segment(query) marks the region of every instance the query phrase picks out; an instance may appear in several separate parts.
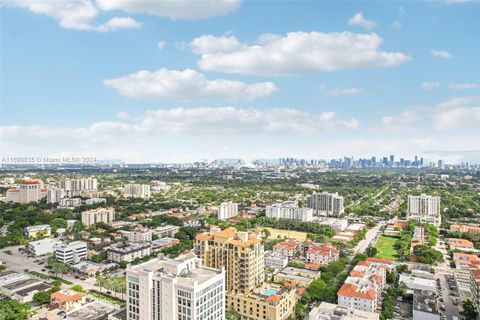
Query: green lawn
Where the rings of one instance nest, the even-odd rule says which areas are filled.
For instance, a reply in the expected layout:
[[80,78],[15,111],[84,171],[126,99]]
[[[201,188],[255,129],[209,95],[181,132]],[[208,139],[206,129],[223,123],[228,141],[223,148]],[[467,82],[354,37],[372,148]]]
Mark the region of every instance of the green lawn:
[[381,236],[377,242],[374,247],[378,250],[377,254],[374,256],[378,258],[392,260],[397,261],[397,252],[395,248],[394,249],[394,245],[398,240],[398,238],[391,237],[385,236]]

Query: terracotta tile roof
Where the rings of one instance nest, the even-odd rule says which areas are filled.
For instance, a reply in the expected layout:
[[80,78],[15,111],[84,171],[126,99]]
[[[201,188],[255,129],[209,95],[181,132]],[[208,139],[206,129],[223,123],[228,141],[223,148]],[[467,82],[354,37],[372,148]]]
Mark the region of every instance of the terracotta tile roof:
[[279,302],[281,300],[281,296],[279,295],[273,295],[269,296],[266,300],[269,302]]
[[305,266],[307,269],[318,270],[319,270],[321,266],[320,264],[310,263],[306,263]]
[[213,236],[207,233],[200,233],[202,234],[197,234],[196,236],[196,240],[202,241],[213,240],[214,238]]
[[358,287],[352,284],[343,284],[342,286],[337,293],[337,295],[342,296],[349,297],[353,297],[366,300],[375,300],[375,295],[376,297],[375,291],[374,289],[370,289],[366,292],[360,292],[358,291]]
[[230,227],[216,233],[215,234],[214,236],[230,238],[230,237],[234,237],[236,235],[237,231],[235,228],[231,227]]
[[476,269],[475,270],[471,270],[471,272],[473,276],[476,279],[474,280],[480,281],[480,270]]
[[81,299],[84,295],[84,293],[76,292],[69,290],[61,290],[51,294],[51,299],[56,299],[62,302],[68,302],[77,301]]
[[367,258],[366,261],[373,262],[389,264],[393,264],[394,262],[393,260],[379,259],[381,258],[369,257],[371,258]]
[[43,183],[42,180],[38,179],[25,179],[27,180],[23,180],[22,183],[23,184],[41,184]]

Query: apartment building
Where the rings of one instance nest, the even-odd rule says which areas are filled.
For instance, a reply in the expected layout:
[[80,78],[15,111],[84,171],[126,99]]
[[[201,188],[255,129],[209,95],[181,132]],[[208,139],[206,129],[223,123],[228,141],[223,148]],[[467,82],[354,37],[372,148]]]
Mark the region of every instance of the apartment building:
[[329,216],[338,217],[344,213],[344,198],[337,193],[319,192],[315,192],[307,197],[307,207],[314,209],[314,215],[323,216]]
[[296,256],[296,255],[300,255],[300,251],[302,247],[302,242],[298,240],[291,239],[287,239],[287,240],[282,241],[273,246],[273,250],[280,253],[288,258],[292,258]]
[[7,190],[6,194],[6,198],[7,202],[24,203],[34,202],[38,202],[45,196],[47,191],[44,185],[42,180],[38,179],[24,179],[21,183],[17,188],[12,188]]
[[317,244],[310,246],[306,253],[306,258],[307,262],[320,265],[327,265],[332,262],[339,260],[340,255],[340,251],[336,247],[331,245],[327,243]]
[[447,241],[449,245],[451,250],[471,251],[476,251],[473,242],[472,242],[468,240],[459,238],[447,238]]
[[479,234],[480,236],[480,226],[476,225],[464,224],[451,224],[450,228],[450,232],[456,232],[469,233],[476,238]]
[[369,261],[360,261],[351,272],[349,276],[337,293],[338,299],[338,305],[343,307],[370,312],[376,312],[378,306],[382,295],[382,291],[386,282],[386,271],[389,266]]
[[60,202],[60,200],[66,197],[66,193],[64,189],[58,188],[52,188],[54,189],[49,189],[47,192],[47,203],[56,203]]
[[231,201],[227,201],[229,202],[224,202],[219,205],[218,210],[218,219],[220,219],[224,220],[229,219],[238,215],[238,204]]
[[151,194],[150,187],[150,185],[142,184],[126,184],[125,186],[124,184],[123,195],[125,197],[145,198],[149,198]]
[[179,231],[180,227],[178,226],[171,225],[167,225],[165,226],[160,226],[153,230],[153,233],[157,235],[161,238],[166,237],[174,237],[177,232]]
[[224,320],[225,316],[225,270],[206,267],[202,265],[201,260],[191,254],[187,254],[174,259],[159,258],[137,265],[128,267],[126,272],[127,286],[127,320]]
[[227,292],[226,308],[237,311],[244,319],[274,319],[283,320],[294,314],[294,309],[296,298],[296,293],[294,289],[264,282],[264,252],[260,233],[238,231],[234,228],[229,228],[222,230],[216,227],[211,227],[210,232],[197,234],[195,244],[195,254],[200,257],[205,265],[217,269],[226,267],[226,279],[225,284]]
[[86,200],[85,203],[87,205],[89,205],[101,203],[106,203],[106,198],[102,198],[94,197],[96,198],[91,198]]
[[138,258],[142,258],[151,254],[151,244],[129,243],[131,244],[115,243],[111,247],[107,249],[107,260],[109,261],[118,263],[124,261],[131,262]]
[[471,277],[472,270],[480,269],[480,259],[478,256],[471,254],[454,252],[453,259],[455,264],[455,268],[453,274],[459,290],[463,296],[473,296]]
[[87,260],[87,243],[82,241],[76,241],[66,244],[62,244],[55,247],[55,258],[59,261],[64,263],[75,264],[83,260]]
[[407,220],[411,219],[423,223],[428,223],[438,227],[441,223],[440,200],[440,196],[430,196],[423,194],[419,196],[415,196],[409,195],[408,199]]
[[27,239],[30,239],[39,237],[47,237],[51,236],[51,226],[47,224],[42,224],[44,225],[37,225],[29,226],[24,228],[24,234]]
[[125,238],[131,243],[133,242],[136,243],[140,243],[151,242],[152,240],[152,234],[153,234],[151,230],[147,228],[138,228],[133,231],[120,231]]
[[270,218],[279,219],[285,219],[303,221],[305,222],[312,221],[313,217],[313,209],[309,208],[303,208],[299,207],[297,201],[284,201],[286,202],[276,203],[270,206],[266,206],[265,213],[266,213],[266,217]]
[[107,223],[113,222],[115,218],[115,211],[113,207],[109,207],[105,208],[101,208],[93,209],[82,212],[81,216],[82,218],[82,223],[87,226],[95,225],[95,224],[100,222]]
[[98,186],[97,179],[92,177],[80,177],[82,178],[70,179],[64,179],[60,180],[60,188],[64,189],[68,197],[81,196],[87,195],[89,193],[98,192]]
[[268,269],[273,269],[278,270],[282,269],[287,266],[288,262],[288,258],[279,252],[277,251],[265,251],[264,254],[264,260],[265,268]]
[[81,205],[81,199],[79,198],[64,198],[59,200],[59,206],[62,207],[73,207]]
[[337,232],[341,232],[345,230],[348,226],[348,220],[346,219],[333,218],[325,217],[318,217],[318,216],[313,218],[313,222],[317,223],[321,225],[327,226],[331,228]]

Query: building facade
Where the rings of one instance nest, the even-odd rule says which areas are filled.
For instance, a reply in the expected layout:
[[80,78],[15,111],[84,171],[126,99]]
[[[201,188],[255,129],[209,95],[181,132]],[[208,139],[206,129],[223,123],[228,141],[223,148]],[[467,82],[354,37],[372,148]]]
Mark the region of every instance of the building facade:
[[226,279],[225,284],[227,292],[227,298],[226,305],[228,309],[237,311],[243,319],[274,319],[283,320],[293,315],[296,298],[296,291],[290,288],[264,283],[264,252],[260,233],[244,232],[239,232],[234,228],[229,228],[222,230],[214,226],[209,232],[196,235],[195,253],[203,262],[207,266],[218,269],[226,268]]
[[126,197],[145,198],[149,198],[151,194],[150,187],[150,185],[142,184],[126,184],[125,186],[124,184],[123,196]]
[[126,276],[127,282],[127,320],[225,320],[225,269],[216,269],[203,266],[200,259],[188,254],[173,260],[169,259],[159,258],[137,265],[128,267]]
[[238,215],[238,204],[231,201],[227,201],[229,202],[222,202],[218,208],[218,219],[220,219],[224,220],[229,219]]
[[131,262],[138,258],[142,258],[151,254],[151,244],[143,244],[137,243],[125,244],[119,243],[111,246],[107,251],[107,260],[112,262],[116,262],[118,263],[123,261],[127,262]]
[[408,195],[408,201],[407,218],[418,221],[418,222],[431,224],[438,227],[441,223],[440,200],[440,196],[430,196],[423,194],[419,196]]
[[92,192],[98,192],[98,186],[97,179],[92,177],[81,177],[83,178],[69,179],[62,179],[60,182],[60,188],[64,189],[68,197],[78,196],[82,196]]
[[49,189],[47,192],[47,203],[56,203],[60,202],[60,200],[66,197],[66,193],[64,189],[59,188],[55,188],[53,189]]
[[307,197],[307,207],[312,208],[315,215],[324,216],[329,216],[338,217],[344,213],[344,198],[337,193],[320,192],[315,192]]
[[25,203],[34,202],[38,202],[45,196],[47,191],[44,187],[43,181],[39,179],[24,179],[21,183],[17,188],[8,189],[6,193],[6,198],[7,202]]
[[100,208],[89,210],[82,212],[81,216],[82,218],[82,223],[86,226],[90,226],[100,222],[107,223],[113,222],[115,218],[115,211],[113,207],[109,207],[107,208]]
[[294,220],[307,222],[312,221],[313,217],[313,209],[309,208],[303,208],[299,207],[297,202],[291,201],[286,201],[281,203],[277,203],[270,206],[266,206],[265,213],[267,218],[284,219]]
[[76,241],[66,244],[62,244],[55,247],[55,258],[59,261],[63,263],[75,264],[83,260],[87,260],[87,243],[82,241]]
[[26,227],[24,230],[24,234],[26,238],[30,239],[40,237],[47,237],[51,236],[51,226],[47,224],[42,224],[44,225],[37,225]]

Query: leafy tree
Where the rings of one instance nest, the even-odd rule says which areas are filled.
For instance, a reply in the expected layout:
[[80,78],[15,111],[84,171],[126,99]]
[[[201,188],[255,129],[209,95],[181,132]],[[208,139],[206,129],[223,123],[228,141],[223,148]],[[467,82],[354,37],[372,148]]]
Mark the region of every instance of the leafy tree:
[[46,291],[40,291],[36,293],[35,293],[32,298],[33,302],[38,303],[36,304],[42,305],[46,304],[50,302],[50,294]]
[[79,284],[77,284],[72,286],[69,288],[77,292],[84,292],[84,288]]
[[479,315],[479,314],[474,305],[470,299],[467,299],[462,302],[463,311],[461,312],[462,316],[466,319],[477,319]]
[[0,300],[0,310],[2,311],[0,314],[0,320],[26,320],[29,316],[31,305],[22,303],[16,300]]

